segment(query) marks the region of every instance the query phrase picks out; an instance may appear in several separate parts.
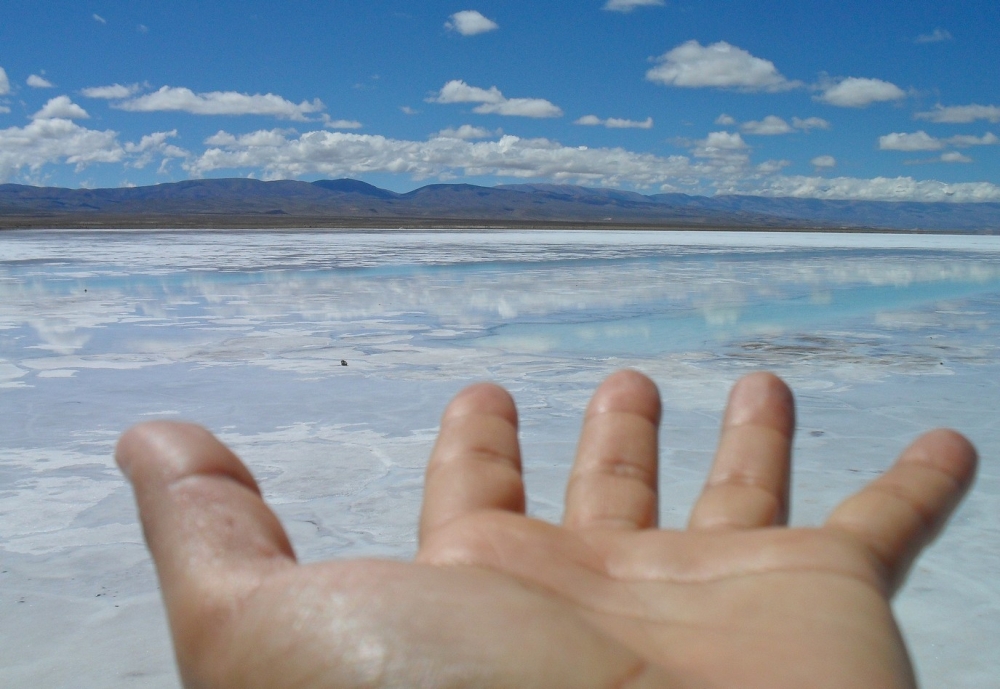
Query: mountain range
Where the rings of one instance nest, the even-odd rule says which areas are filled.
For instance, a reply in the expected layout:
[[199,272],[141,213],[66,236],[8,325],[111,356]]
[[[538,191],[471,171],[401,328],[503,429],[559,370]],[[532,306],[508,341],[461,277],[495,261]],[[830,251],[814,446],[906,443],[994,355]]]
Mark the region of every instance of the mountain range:
[[1000,203],[972,203],[859,201],[729,195],[708,197],[679,194],[643,194],[627,191],[552,184],[519,184],[488,187],[465,184],[432,184],[401,194],[352,179],[304,181],[263,181],[239,178],[193,180],[142,187],[103,189],[72,189],[11,184],[0,184],[0,228],[228,228],[355,227],[359,228],[496,227],[500,228],[559,227],[666,229],[877,230],[1000,234]]

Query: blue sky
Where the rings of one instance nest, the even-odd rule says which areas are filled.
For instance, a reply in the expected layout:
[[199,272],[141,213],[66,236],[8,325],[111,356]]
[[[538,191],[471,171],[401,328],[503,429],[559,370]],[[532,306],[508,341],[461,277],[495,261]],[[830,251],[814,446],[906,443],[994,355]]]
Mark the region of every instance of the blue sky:
[[671,0],[481,1],[398,1],[190,2],[6,0],[0,14],[0,181],[73,187],[141,185],[203,177],[245,177],[310,180],[350,176],[402,192],[432,182],[504,183],[551,182],[698,194],[736,193],[827,198],[1000,201],[1000,3],[992,1],[676,2]]

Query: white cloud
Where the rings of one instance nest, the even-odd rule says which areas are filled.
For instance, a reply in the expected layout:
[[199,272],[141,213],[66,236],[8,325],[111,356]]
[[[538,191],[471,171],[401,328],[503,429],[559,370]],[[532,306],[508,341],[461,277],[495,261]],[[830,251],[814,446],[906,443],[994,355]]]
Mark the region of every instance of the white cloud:
[[95,13],[93,15],[92,13],[92,18],[97,22],[103,24],[107,24],[107,23],[106,19],[99,15]]
[[652,117],[648,117],[644,120],[638,121],[621,118],[608,118],[604,123],[605,127],[610,128],[628,128],[651,129],[653,126],[653,121]]
[[823,129],[825,130],[830,128],[830,124],[827,120],[817,117],[810,117],[803,119],[796,117],[792,117],[792,123],[795,128],[805,131],[808,131],[812,129]]
[[82,89],[81,94],[88,98],[99,99],[125,99],[137,93],[140,89],[139,84],[123,85],[117,83],[109,86],[91,87]]
[[699,142],[702,149],[706,151],[723,150],[739,150],[749,148],[743,140],[739,133],[721,132],[711,132],[704,141]]
[[653,119],[649,117],[642,121],[638,121],[621,118],[610,118],[602,120],[595,115],[586,115],[577,119],[573,124],[589,126],[603,126],[607,128],[628,128],[651,129],[653,126]]
[[330,129],[358,129],[363,127],[363,125],[360,121],[343,119],[332,119],[328,114],[324,113],[322,115],[323,126]]
[[438,95],[427,99],[428,102],[445,104],[464,103],[480,103],[472,111],[478,114],[493,114],[539,118],[560,117],[564,113],[561,109],[547,100],[531,98],[506,98],[495,85],[488,89],[471,86],[460,80],[451,80],[442,87]]
[[896,101],[905,97],[905,92],[897,86],[889,82],[878,79],[848,77],[837,82],[822,86],[823,93],[814,99],[839,107],[865,107],[876,102]]
[[619,148],[567,147],[547,139],[525,139],[507,135],[496,141],[471,141],[449,136],[438,136],[426,141],[392,140],[381,136],[319,131],[296,134],[272,129],[239,136],[221,132],[206,142],[213,146],[186,167],[192,174],[199,175],[218,170],[251,169],[262,170],[266,178],[294,178],[309,174],[345,176],[375,172],[408,174],[417,179],[446,176],[461,172],[469,176],[494,175],[517,178],[535,178],[615,186],[628,184],[642,186],[675,185],[679,179],[697,179],[699,173],[686,156],[659,157],[651,154],[635,153]]
[[991,132],[988,132],[981,137],[977,137],[973,135],[958,135],[950,137],[945,140],[948,144],[959,147],[963,147],[983,145],[995,145],[1000,143],[1000,137],[998,137]]
[[746,192],[769,196],[786,196],[800,198],[901,201],[1000,202],[1000,186],[986,182],[956,183],[951,184],[933,180],[916,180],[911,177],[886,178],[880,177],[870,179],[844,177],[834,178],[795,176],[778,176]]
[[810,162],[815,168],[832,168],[836,166],[836,160],[833,156],[827,155],[823,155],[813,158]]
[[497,104],[485,103],[473,109],[476,114],[495,114],[509,116],[518,116],[536,118],[544,118],[561,117],[564,111],[545,99],[521,98],[513,98]]
[[182,159],[189,157],[190,153],[183,149],[168,143],[168,139],[177,137],[177,129],[166,132],[156,132],[152,134],[143,136],[138,143],[125,143],[124,151],[134,157],[128,165],[135,168],[142,168],[147,165],[157,156],[167,159],[173,158]]
[[947,163],[972,163],[973,159],[961,153],[954,151],[946,152],[941,155],[940,160]]
[[0,96],[10,94],[10,85],[8,77],[6,71],[0,66]]
[[[816,117],[803,118],[793,117],[791,125],[784,119],[775,115],[769,115],[758,121],[747,121],[740,125],[740,130],[746,134],[755,135],[780,135],[792,133],[797,129],[808,132],[812,129],[828,129],[830,125],[829,121]],[[738,124],[734,118],[723,113],[715,120],[715,124],[725,126],[734,126]]]
[[460,80],[451,80],[444,85],[436,97],[427,99],[428,101],[445,104],[460,103],[499,103],[505,100],[502,94],[496,86],[486,89],[471,86]]
[[939,28],[935,28],[934,31],[929,34],[921,34],[914,39],[914,42],[920,44],[934,43],[952,40],[953,37],[949,31]]
[[29,87],[36,88],[52,88],[53,84],[43,77],[32,73],[27,79],[26,82]]
[[9,107],[2,105],[0,105],[0,114],[4,114],[12,112],[11,111]]
[[235,92],[213,92],[196,94],[188,88],[164,86],[155,92],[116,104],[112,107],[132,112],[178,111],[201,115],[264,115],[293,120],[303,121],[308,119],[305,115],[322,111],[325,107],[320,100],[306,101],[296,104],[274,94],[257,94],[251,95]]
[[776,174],[786,167],[792,164],[790,160],[768,160],[756,166],[755,171],[760,174],[768,176]]
[[716,187],[729,188],[735,187],[750,174],[750,167],[749,147],[738,133],[720,131],[709,133],[705,140],[694,141],[691,151],[695,158],[704,160],[706,166],[702,173],[709,176]]
[[455,13],[451,15],[449,21],[444,24],[447,29],[455,31],[464,36],[471,36],[499,29],[499,25],[486,17],[479,12],[474,10],[463,10]]
[[938,123],[969,123],[981,119],[996,123],[1000,121],[1000,107],[993,105],[985,105],[972,104],[964,106],[942,106],[938,103],[933,111],[915,113],[915,118]]
[[158,158],[162,159],[160,169],[172,159],[186,159],[192,157],[189,152],[168,142],[177,135],[176,131],[156,132],[142,137],[138,143],[126,142],[123,146],[118,140],[118,133],[110,130],[100,131],[86,128],[65,117],[38,117],[25,126],[0,129],[0,182],[12,180],[26,171],[32,177],[36,177],[47,165],[66,164],[73,165],[78,173],[93,163],[123,164],[127,167],[141,168]]
[[415,115],[419,114],[419,111],[409,106],[404,105],[399,108],[404,114],[409,115]]
[[921,130],[914,133],[893,133],[879,137],[879,150],[914,151],[939,150],[944,147],[944,143]]
[[124,160],[125,152],[117,140],[117,133],[113,131],[97,131],[84,128],[68,119],[56,119],[38,118],[22,128],[14,127],[0,130],[0,180],[9,180],[25,168],[36,174],[45,164],[64,163],[76,165],[78,170],[92,163],[115,163]]
[[647,71],[646,79],[666,85],[693,88],[702,87],[733,88],[745,91],[781,91],[797,87],[800,83],[790,81],[780,74],[772,62],[752,55],[748,52],[723,41],[704,47],[693,39],[676,47],[657,58],[658,65]]
[[502,130],[491,131],[485,128],[477,127],[468,124],[464,124],[457,128],[447,128],[438,132],[435,136],[441,138],[452,138],[464,140],[482,139],[489,138],[500,135]]
[[755,135],[778,135],[790,133],[794,131],[792,127],[783,119],[774,115],[769,115],[760,121],[748,121],[741,125],[741,131],[748,134]]
[[64,119],[68,120],[89,118],[89,114],[80,106],[72,102],[68,96],[62,95],[51,99],[37,112],[31,118],[35,120],[50,119]]
[[652,6],[660,6],[664,5],[663,0],[608,0],[602,8],[606,10],[626,13],[630,12],[637,7]]

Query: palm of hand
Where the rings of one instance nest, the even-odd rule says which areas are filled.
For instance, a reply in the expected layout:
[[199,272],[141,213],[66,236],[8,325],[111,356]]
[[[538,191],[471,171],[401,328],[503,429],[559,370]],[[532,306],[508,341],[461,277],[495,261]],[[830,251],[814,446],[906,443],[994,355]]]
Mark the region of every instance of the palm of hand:
[[[975,454],[961,437],[946,432],[924,435],[882,479],[841,505],[822,529],[781,529],[787,511],[788,449],[792,423],[790,395],[775,378],[755,377],[734,393],[710,480],[685,531],[656,530],[655,427],[659,411],[655,390],[634,374],[621,374],[605,383],[590,406],[568,494],[563,527],[525,517],[512,403],[496,389],[481,386],[463,394],[449,407],[428,472],[420,547],[415,564],[372,560],[297,566],[278,523],[235,468],[228,473],[245,485],[217,479],[218,467],[201,468],[208,480],[183,483],[181,503],[245,504],[222,520],[198,519],[204,547],[184,552],[186,572],[175,573],[166,563],[185,537],[165,535],[146,518],[147,535],[159,568],[183,677],[190,686],[288,687],[477,686],[502,687],[912,687],[914,679],[887,601],[911,560],[944,519],[970,479]],[[127,458],[144,516],[159,509],[144,502],[141,479]],[[191,512],[175,511],[170,533],[181,531]],[[236,539],[239,547],[219,558],[219,544]]]

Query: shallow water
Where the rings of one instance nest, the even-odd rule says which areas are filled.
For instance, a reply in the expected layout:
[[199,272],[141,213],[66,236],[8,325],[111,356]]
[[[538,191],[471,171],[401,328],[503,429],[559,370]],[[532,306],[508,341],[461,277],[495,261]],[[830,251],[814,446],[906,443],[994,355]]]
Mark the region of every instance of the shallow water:
[[1000,561],[997,401],[1000,397],[1000,241],[992,237],[821,234],[512,232],[500,233],[247,233],[7,232],[0,235],[0,564],[0,686],[176,686],[162,615],[129,492],[109,457],[117,434],[137,420],[156,417],[195,419],[215,430],[248,461],[305,560],[368,554],[405,557],[412,553],[423,468],[441,409],[452,394],[473,379],[495,379],[513,391],[521,412],[530,511],[557,519],[581,411],[596,382],[618,367],[634,366],[655,378],[664,397],[661,513],[666,526],[681,526],[704,477],[728,386],[741,374],[760,368],[775,370],[794,386],[799,406],[793,522],[817,524],[838,500],[876,474],[921,430],[944,424],[970,435],[984,458],[977,486],[944,535],[918,564],[895,606],[926,686],[987,687],[1000,672],[990,641],[1000,637],[1000,587],[993,583]]

